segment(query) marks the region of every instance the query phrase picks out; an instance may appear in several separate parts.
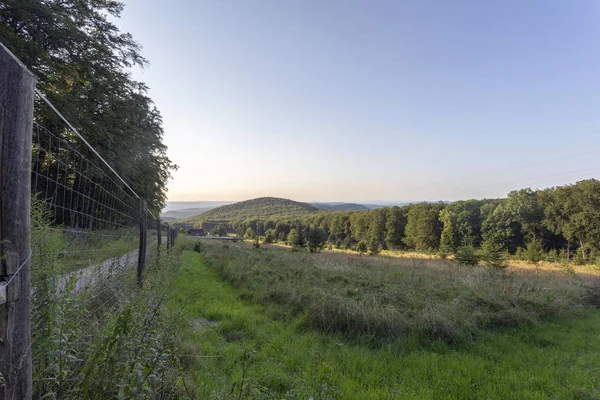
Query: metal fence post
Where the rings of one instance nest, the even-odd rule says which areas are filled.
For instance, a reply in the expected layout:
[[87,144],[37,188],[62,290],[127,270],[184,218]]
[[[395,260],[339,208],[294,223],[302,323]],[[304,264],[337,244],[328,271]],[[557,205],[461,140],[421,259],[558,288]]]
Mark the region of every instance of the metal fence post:
[[142,287],[143,282],[146,259],[147,245],[147,205],[146,200],[142,198],[140,201],[140,233],[139,244],[138,259],[137,276],[138,284]]
[[34,96],[36,78],[10,51],[0,44],[0,180],[1,187],[0,210],[0,372],[2,379],[0,383],[0,399],[31,399],[32,393],[31,324],[30,317],[31,292],[30,287],[30,220],[32,136]]

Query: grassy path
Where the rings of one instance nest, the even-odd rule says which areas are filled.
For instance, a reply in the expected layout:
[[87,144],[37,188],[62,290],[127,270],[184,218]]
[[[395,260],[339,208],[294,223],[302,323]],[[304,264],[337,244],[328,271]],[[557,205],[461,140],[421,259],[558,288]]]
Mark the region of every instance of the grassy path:
[[408,342],[375,349],[346,342],[334,336],[298,329],[296,321],[284,322],[273,308],[248,303],[239,298],[238,293],[207,267],[201,254],[185,250],[170,304],[173,308],[184,306],[190,321],[182,347],[188,361],[197,372],[197,382],[200,398],[307,399],[530,399],[600,399],[600,311],[589,312],[585,316],[547,323],[540,326],[486,333],[478,342],[457,348],[437,343],[425,347]]

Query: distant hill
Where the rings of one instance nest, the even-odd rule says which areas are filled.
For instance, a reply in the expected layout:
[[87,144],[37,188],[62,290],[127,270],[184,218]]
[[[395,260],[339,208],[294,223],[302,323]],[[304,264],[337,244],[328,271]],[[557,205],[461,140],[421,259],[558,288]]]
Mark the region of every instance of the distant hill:
[[166,211],[161,214],[161,219],[165,221],[174,221],[183,219],[197,215],[213,209],[215,207],[207,207],[205,208],[189,208],[178,210],[174,210]]
[[309,204],[320,210],[335,211],[363,211],[371,209],[364,205],[359,204],[355,203],[343,203],[330,202],[326,203],[311,203]]
[[232,201],[168,201],[166,206],[161,215],[161,219],[168,222],[176,221],[195,216],[223,205],[232,204]]
[[241,221],[255,219],[259,216],[261,220],[271,219],[288,218],[301,217],[315,212],[319,212],[319,209],[309,204],[281,198],[269,197],[261,197],[215,208],[180,222],[195,223],[202,221],[206,222],[211,221]]

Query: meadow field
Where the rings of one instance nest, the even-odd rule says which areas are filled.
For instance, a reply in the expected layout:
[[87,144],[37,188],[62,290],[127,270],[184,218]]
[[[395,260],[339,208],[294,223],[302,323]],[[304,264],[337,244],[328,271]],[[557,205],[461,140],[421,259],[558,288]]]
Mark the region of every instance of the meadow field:
[[513,268],[498,270],[482,267],[467,267],[442,259],[405,258],[336,253],[310,254],[273,246],[254,249],[250,244],[201,241],[198,247],[192,240],[184,245],[180,268],[174,281],[169,307],[183,309],[188,323],[178,350],[185,368],[194,371],[198,398],[251,398],[346,399],[447,398],[534,399],[557,398],[595,399],[600,397],[599,285],[600,275],[593,267],[584,270],[569,268]]

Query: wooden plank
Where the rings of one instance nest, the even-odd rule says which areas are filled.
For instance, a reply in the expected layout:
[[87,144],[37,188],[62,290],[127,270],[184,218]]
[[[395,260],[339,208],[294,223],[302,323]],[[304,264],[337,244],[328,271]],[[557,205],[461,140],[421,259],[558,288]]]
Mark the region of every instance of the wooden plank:
[[0,281],[6,292],[6,302],[0,305],[0,373],[2,377],[0,384],[0,399],[32,399],[32,374],[30,312],[30,219],[32,138],[34,95],[36,78],[10,51],[0,44],[0,177],[1,185],[0,208]]

